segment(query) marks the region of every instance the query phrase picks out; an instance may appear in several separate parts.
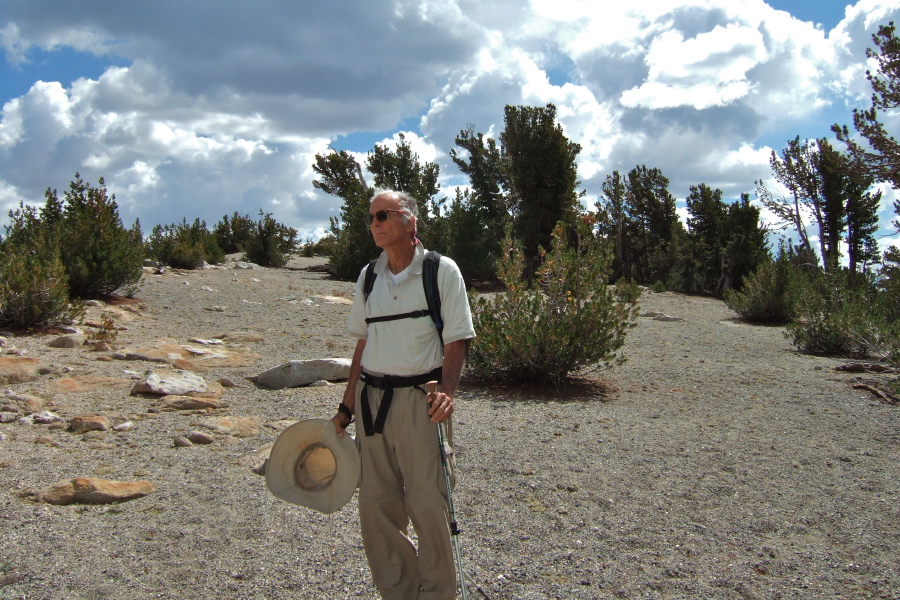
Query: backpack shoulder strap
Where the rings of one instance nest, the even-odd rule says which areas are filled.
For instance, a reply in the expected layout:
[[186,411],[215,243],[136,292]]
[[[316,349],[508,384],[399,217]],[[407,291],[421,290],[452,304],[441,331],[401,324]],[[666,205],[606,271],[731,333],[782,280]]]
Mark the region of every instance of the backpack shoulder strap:
[[424,291],[429,311],[437,329],[441,344],[443,348],[443,338],[442,334],[443,326],[443,321],[441,315],[441,300],[437,277],[441,254],[435,251],[430,251],[426,254],[423,266],[423,283]]
[[368,297],[370,294],[374,285],[374,281],[377,275],[374,270],[377,259],[373,259],[368,265],[365,273],[363,293],[364,293],[364,301],[367,301]]

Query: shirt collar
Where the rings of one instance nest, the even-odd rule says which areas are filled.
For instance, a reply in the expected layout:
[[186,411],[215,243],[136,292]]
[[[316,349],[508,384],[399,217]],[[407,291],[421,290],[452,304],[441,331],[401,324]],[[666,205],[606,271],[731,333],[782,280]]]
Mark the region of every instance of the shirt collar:
[[[417,243],[414,247],[414,255],[411,263],[409,267],[409,275],[421,275],[423,270],[424,259],[426,251],[421,243]],[[379,275],[383,275],[387,269],[388,259],[386,252],[382,252],[375,265],[375,273]]]

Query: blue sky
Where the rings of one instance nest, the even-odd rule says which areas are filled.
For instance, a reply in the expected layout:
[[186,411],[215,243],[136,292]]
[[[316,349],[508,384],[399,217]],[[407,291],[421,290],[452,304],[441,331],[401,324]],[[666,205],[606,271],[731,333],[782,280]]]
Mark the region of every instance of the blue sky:
[[[93,183],[102,175],[117,198],[126,224],[139,217],[144,228],[199,217],[211,225],[235,211],[255,216],[261,208],[308,237],[319,236],[341,202],[312,188],[314,156],[330,147],[365,154],[376,143],[394,144],[402,132],[424,160],[440,164],[444,194],[466,183],[448,157],[455,135],[470,124],[489,135],[500,133],[505,104],[554,105],[568,136],[582,146],[578,174],[592,206],[607,175],[643,164],[663,170],[682,205],[690,186],[702,183],[721,188],[729,199],[755,190],[754,181],[772,177],[767,158],[794,137],[829,137],[832,123],[850,123],[852,107],[868,105],[864,52],[879,24],[900,17],[900,1],[862,0],[852,4],[823,0],[637,0],[622,7],[592,0],[447,0],[295,1],[263,0],[252,5],[234,0],[164,0],[112,4],[98,0],[33,0],[0,4],[0,216],[20,202],[41,203],[46,187],[64,189],[76,171]],[[890,207],[897,194],[886,187],[882,225],[896,218]],[[886,227],[882,245],[899,241]]]

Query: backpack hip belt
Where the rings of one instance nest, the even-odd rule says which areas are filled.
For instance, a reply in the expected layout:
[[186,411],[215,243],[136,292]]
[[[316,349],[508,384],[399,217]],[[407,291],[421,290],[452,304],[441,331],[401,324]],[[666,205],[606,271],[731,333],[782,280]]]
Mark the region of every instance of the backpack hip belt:
[[[442,367],[438,367],[428,373],[412,376],[376,376],[363,371],[359,379],[365,383],[360,397],[362,418],[364,431],[367,437],[377,433],[382,435],[388,412],[392,402],[394,388],[416,387],[425,392],[420,386],[434,380],[441,381],[442,375]],[[377,414],[373,423],[371,408],[369,404],[367,390],[369,386],[385,391]]]

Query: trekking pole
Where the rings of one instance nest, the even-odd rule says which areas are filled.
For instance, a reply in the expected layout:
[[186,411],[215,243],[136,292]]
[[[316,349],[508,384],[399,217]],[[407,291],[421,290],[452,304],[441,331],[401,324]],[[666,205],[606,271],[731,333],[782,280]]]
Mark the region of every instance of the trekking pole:
[[[451,487],[450,473],[447,456],[445,448],[445,442],[443,422],[438,422],[437,427],[441,458],[447,493],[447,501],[449,513],[451,539],[455,554],[460,589],[462,600],[468,599],[465,577],[466,577],[463,567],[461,551],[458,536],[460,531],[457,525]],[[427,382],[428,394],[436,398],[438,382],[436,381]]]

